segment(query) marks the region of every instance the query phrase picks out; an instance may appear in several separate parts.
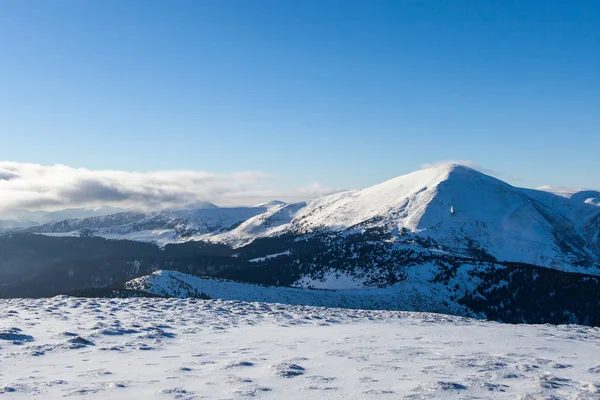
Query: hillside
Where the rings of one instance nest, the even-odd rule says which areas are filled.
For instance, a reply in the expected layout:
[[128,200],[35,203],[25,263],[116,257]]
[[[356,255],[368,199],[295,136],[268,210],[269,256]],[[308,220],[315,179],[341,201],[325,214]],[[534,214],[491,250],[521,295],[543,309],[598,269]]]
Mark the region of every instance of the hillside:
[[[600,279],[546,269],[538,270],[490,264],[465,264],[453,269],[428,264],[407,270],[406,276],[400,281],[384,287],[358,287],[354,289],[315,289],[308,277],[301,278],[290,287],[261,285],[195,276],[174,271],[157,271],[124,283],[124,289],[137,293],[166,297],[187,298],[205,298],[327,307],[337,307],[354,309],[423,311],[490,319],[513,323],[573,323],[600,326],[600,294],[597,290],[600,284]],[[333,281],[349,277],[339,273]]]

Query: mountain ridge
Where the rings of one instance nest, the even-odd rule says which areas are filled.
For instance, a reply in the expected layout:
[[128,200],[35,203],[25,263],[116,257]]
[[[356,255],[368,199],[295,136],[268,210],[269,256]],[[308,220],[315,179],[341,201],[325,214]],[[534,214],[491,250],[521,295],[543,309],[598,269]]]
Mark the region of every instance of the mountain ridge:
[[311,235],[323,233],[353,235],[374,228],[389,236],[389,240],[402,242],[408,234],[415,240],[429,242],[431,249],[448,251],[462,256],[479,254],[491,259],[508,262],[519,262],[556,269],[600,274],[600,204],[598,192],[589,191],[558,195],[547,191],[519,188],[464,165],[450,163],[427,168],[394,178],[364,189],[341,192],[298,203],[271,202],[252,207],[223,208],[212,205],[194,209],[148,213],[120,213],[107,216],[57,222],[27,229],[26,232],[71,236],[97,236],[109,239],[121,239],[152,242],[162,246],[171,243],[199,241],[228,245],[233,248],[243,247],[259,239]]

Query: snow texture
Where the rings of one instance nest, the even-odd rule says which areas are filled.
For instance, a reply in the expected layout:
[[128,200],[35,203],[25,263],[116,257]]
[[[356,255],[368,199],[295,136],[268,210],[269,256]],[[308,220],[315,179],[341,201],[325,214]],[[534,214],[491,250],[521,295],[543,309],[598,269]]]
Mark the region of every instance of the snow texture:
[[317,308],[313,307],[231,301],[141,298],[131,299],[85,299],[62,296],[46,299],[22,299],[0,300],[0,399],[55,399],[84,397],[91,399],[282,399],[441,399],[468,398],[501,399],[600,399],[600,329],[573,325],[509,325],[438,314]]

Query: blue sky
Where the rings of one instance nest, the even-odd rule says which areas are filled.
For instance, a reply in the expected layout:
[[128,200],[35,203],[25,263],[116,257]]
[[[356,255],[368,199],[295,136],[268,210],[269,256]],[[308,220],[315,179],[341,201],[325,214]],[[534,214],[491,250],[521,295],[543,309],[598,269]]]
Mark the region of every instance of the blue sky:
[[600,188],[600,2],[596,1],[198,1],[23,1],[0,1],[0,160],[126,171],[199,170],[223,175],[241,171],[257,171],[273,175],[271,185],[294,189],[315,182],[330,188],[359,188],[418,169],[422,163],[444,160],[470,160],[513,184],[532,187],[543,185]]

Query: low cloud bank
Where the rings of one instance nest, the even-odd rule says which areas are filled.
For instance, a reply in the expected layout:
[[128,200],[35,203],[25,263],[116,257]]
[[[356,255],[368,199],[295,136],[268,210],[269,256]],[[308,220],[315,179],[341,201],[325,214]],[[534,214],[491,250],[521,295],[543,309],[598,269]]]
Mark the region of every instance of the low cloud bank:
[[315,184],[308,187],[289,191],[280,191],[265,188],[269,180],[269,174],[253,171],[228,174],[217,174],[201,171],[182,170],[147,172],[136,172],[109,170],[92,170],[61,165],[48,166],[30,163],[8,162],[0,162],[0,211],[7,212],[20,209],[39,210],[53,210],[69,208],[109,206],[150,210],[187,207],[204,202],[211,202],[220,205],[249,204],[276,199],[291,201],[306,199],[337,191]]

